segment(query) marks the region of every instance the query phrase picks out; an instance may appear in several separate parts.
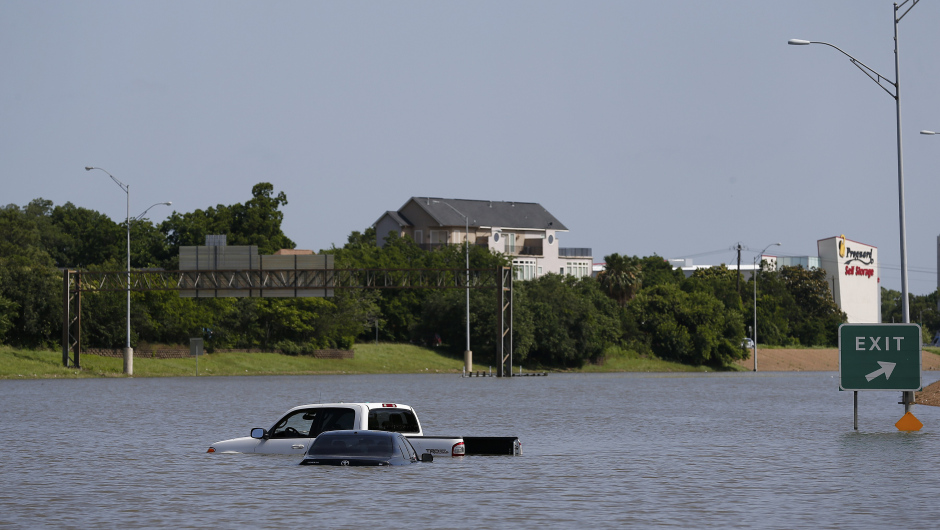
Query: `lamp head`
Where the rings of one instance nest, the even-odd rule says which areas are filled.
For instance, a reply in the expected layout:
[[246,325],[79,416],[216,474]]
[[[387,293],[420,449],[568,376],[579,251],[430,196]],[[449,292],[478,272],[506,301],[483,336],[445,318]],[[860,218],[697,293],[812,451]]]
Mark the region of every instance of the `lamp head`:
[[933,131],[927,130],[924,130],[920,131],[920,134],[929,135],[936,135],[937,133]]
[[172,205],[172,201],[168,201],[161,204],[165,205],[170,206]]
[[85,168],[86,171],[89,171],[95,168],[87,166]]
[[791,39],[787,41],[789,45],[807,45],[811,44],[811,42],[806,40],[798,39]]

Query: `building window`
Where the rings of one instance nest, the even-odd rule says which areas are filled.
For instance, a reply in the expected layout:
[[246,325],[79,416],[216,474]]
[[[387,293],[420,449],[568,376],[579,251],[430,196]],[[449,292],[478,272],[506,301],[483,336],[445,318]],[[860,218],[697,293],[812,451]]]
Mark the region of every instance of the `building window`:
[[504,253],[511,255],[515,253],[516,247],[515,234],[509,233],[503,233],[504,241]]
[[446,244],[448,237],[448,232],[445,230],[432,230],[428,233],[430,234],[430,244],[434,245],[439,244]]
[[423,244],[423,231],[421,230],[415,230],[414,234],[416,234],[414,238],[416,243],[420,245]]
[[[587,276],[591,274],[591,267],[585,262],[567,262],[567,274],[578,278]],[[565,268],[562,268],[562,274],[564,274]]]
[[536,265],[534,260],[526,260],[514,260],[513,263],[514,280],[530,280],[536,278]]

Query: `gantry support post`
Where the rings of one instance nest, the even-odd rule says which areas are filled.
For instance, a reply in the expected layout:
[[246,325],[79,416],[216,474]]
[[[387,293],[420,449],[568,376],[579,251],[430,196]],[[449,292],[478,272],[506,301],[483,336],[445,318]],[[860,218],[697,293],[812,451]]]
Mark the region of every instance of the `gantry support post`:
[[70,317],[71,294],[70,289],[70,271],[66,269],[63,272],[63,310],[62,333],[62,360],[63,366],[68,367],[69,363],[70,335],[69,331]]
[[497,348],[497,377],[512,377],[512,295],[513,271],[512,267],[500,267],[497,271],[497,300],[498,308],[497,323],[498,327]]
[[63,366],[67,367],[71,365],[80,369],[81,302],[81,276],[79,271],[63,270],[63,318],[62,341],[62,358]]

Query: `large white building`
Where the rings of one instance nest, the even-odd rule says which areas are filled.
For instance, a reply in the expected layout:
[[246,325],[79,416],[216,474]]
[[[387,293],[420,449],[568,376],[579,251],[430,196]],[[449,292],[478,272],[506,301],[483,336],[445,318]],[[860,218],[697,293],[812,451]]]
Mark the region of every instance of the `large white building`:
[[847,316],[849,323],[881,323],[881,306],[880,277],[877,247],[850,240],[842,236],[819,240],[817,246],[820,264],[818,266],[826,270],[836,303]]

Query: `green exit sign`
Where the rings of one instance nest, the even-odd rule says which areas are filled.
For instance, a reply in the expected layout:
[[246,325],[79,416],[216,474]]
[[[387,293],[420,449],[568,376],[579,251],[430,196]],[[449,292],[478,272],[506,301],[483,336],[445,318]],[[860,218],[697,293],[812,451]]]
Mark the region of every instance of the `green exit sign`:
[[922,347],[920,326],[916,324],[842,324],[839,329],[839,347],[840,389],[845,390],[881,390],[914,391],[921,389]]

